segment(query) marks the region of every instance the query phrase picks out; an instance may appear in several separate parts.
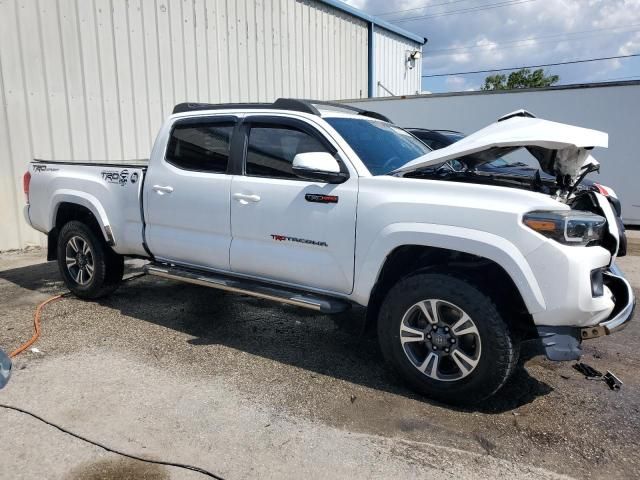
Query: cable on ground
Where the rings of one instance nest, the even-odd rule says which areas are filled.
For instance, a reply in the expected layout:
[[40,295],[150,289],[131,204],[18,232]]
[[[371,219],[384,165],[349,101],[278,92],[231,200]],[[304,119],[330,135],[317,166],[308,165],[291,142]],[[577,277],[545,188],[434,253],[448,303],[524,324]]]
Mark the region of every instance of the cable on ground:
[[224,478],[203,468],[187,464],[151,459],[127,453],[110,447],[104,444],[87,438],[71,431],[59,425],[45,419],[36,414],[24,409],[10,405],[0,403],[0,407],[6,409],[18,412],[32,417],[64,433],[82,441],[100,448],[108,452],[143,462],[159,465],[179,468],[193,471],[218,480],[224,480]]
[[[115,454],[139,461],[158,465],[174,467],[193,471],[218,480],[224,480],[222,477],[205,469],[193,465],[146,458],[124,452],[116,449],[73,432],[61,426],[43,418],[36,414],[27,410],[11,405],[0,403],[0,407],[27,415],[62,432],[84,442],[100,448],[111,453]],[[36,342],[39,337],[41,332],[40,323],[40,319],[43,308],[47,305],[64,297],[69,296],[71,292],[55,295],[40,303],[36,308],[34,315],[34,333],[30,339],[15,350],[9,354],[11,358],[15,357],[24,351]],[[125,282],[141,277],[144,273],[132,275],[122,280]]]

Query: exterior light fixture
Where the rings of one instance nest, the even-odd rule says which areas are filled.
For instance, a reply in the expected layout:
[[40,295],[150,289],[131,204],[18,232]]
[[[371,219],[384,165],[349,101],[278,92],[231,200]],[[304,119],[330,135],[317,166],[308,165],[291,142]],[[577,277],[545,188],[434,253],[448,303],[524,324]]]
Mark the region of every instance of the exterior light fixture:
[[407,58],[406,62],[409,69],[413,69],[415,66],[416,61],[420,59],[422,56],[422,54],[420,50],[415,50],[411,51],[407,51]]

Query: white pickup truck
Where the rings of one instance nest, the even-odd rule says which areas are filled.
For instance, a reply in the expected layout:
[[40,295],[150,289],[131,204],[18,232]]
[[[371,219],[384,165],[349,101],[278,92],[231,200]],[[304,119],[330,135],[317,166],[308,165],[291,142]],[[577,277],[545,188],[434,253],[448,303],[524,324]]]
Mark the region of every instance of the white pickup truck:
[[[614,264],[620,237],[611,205],[601,193],[576,189],[581,178],[597,164],[589,152],[595,147],[607,147],[606,133],[538,119],[523,110],[514,113],[448,147],[435,151],[379,114],[321,102],[281,99],[272,104],[179,104],[159,132],[148,163],[107,164],[33,161],[24,179],[27,222],[48,236],[49,260],[56,259],[67,286],[79,298],[94,299],[114,291],[122,278],[124,256],[149,258],[148,274],[266,298],[326,313],[344,312],[353,306],[366,307],[368,326],[376,327],[383,354],[411,386],[423,394],[445,402],[470,404],[488,398],[503,386],[517,364],[520,342],[539,338],[550,360],[579,359],[581,341],[618,331],[632,318],[635,301],[631,287]],[[474,156],[474,165],[516,151],[530,155],[558,181],[509,186],[480,185],[462,176],[437,175],[453,159]]]

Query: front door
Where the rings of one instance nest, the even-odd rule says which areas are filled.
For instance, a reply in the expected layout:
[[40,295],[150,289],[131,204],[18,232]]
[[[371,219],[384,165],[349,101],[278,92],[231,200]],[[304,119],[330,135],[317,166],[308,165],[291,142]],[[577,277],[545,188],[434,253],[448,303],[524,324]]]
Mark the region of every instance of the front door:
[[230,224],[230,192],[231,176],[227,173],[230,166],[230,148],[232,133],[237,122],[236,118],[227,116],[213,116],[179,119],[172,128],[164,157],[152,165],[145,180],[144,200],[147,244],[156,258],[176,263],[223,270],[229,270],[229,249],[231,241]]
[[231,211],[232,239],[230,260],[232,271],[240,273],[301,286],[341,293],[350,293],[353,286],[353,278],[358,177],[353,173],[343,184],[331,184],[301,179],[292,172],[292,161],[296,154],[317,151],[327,151],[336,157],[347,171],[332,143],[312,125],[302,120],[273,116],[256,115],[246,117],[241,129],[246,138],[246,144],[243,175],[234,176],[231,185]]

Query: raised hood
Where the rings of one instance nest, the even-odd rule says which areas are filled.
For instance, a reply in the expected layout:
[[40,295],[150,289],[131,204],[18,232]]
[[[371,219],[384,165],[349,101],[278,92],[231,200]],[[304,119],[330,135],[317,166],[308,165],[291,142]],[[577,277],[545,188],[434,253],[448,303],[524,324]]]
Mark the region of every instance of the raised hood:
[[588,152],[595,147],[608,147],[608,134],[603,132],[537,118],[526,110],[519,110],[502,117],[496,122],[478,131],[447,147],[433,151],[410,162],[390,173],[408,172],[435,165],[451,160],[475,155],[478,159],[477,163],[481,163],[482,153],[492,149],[504,149],[508,151],[515,148],[524,147],[537,159],[543,171],[556,177],[570,176],[573,182],[579,175],[583,167],[590,165],[598,165],[598,163]]

